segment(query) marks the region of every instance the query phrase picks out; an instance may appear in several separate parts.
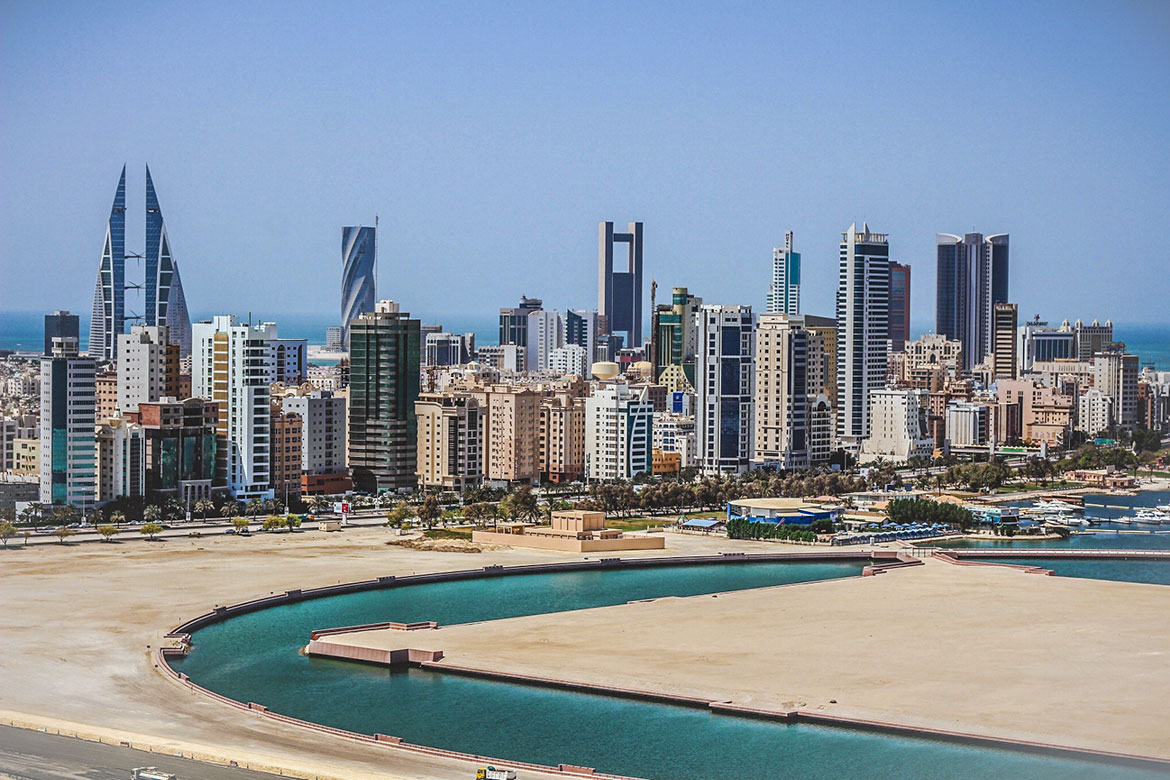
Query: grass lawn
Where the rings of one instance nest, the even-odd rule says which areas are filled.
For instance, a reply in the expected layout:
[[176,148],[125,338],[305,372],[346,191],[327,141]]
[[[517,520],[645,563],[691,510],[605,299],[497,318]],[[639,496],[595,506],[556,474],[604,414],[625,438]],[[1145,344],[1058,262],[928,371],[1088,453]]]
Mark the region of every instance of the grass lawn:
[[[659,527],[672,524],[677,520],[678,515],[672,513],[653,517],[608,518],[605,526],[624,531],[641,531],[651,527]],[[722,518],[725,513],[717,511],[698,512],[684,513],[686,518]]]
[[432,529],[424,531],[424,537],[431,539],[456,539],[471,540],[471,530]]
[[1072,482],[1061,480],[1052,480],[1045,484],[1038,482],[1009,483],[1001,486],[1000,492],[1018,492],[1042,490],[1072,488],[1084,487],[1086,483],[1078,482]]

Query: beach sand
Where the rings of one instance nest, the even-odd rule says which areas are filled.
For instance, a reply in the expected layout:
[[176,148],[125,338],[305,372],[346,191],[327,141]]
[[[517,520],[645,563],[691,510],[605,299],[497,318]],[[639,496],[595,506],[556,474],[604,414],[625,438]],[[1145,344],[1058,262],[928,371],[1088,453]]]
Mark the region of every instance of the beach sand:
[[442,650],[440,664],[698,698],[775,711],[799,710],[919,727],[1170,759],[1170,619],[1170,587],[1036,575],[1008,567],[955,565],[932,559],[927,565],[866,577],[655,601],[411,632],[379,631],[329,636],[330,643],[382,648]]
[[[376,526],[329,534],[310,529],[300,533],[256,534],[249,538],[221,535],[161,542],[95,543],[0,549],[0,630],[4,652],[0,653],[0,722],[50,729],[200,756],[223,764],[232,759],[245,766],[309,777],[432,779],[474,776],[472,763],[362,745],[266,720],[212,701],[171,682],[153,668],[153,653],[171,628],[211,608],[284,591],[392,575],[578,559],[583,556],[548,551],[502,548],[471,555],[413,550],[384,544],[398,536],[391,530]],[[722,550],[768,552],[809,548],[671,534],[665,550],[622,554],[633,557],[669,554],[714,554]],[[525,779],[542,775],[526,770]]]

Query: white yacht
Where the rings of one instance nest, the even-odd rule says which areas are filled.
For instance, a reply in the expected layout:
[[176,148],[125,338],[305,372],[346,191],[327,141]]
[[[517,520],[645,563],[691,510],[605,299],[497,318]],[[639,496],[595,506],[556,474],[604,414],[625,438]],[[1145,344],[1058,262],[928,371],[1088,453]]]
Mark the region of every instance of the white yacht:
[[1170,522],[1170,516],[1164,512],[1152,509],[1138,509],[1134,516],[1134,522],[1141,524],[1158,524]]

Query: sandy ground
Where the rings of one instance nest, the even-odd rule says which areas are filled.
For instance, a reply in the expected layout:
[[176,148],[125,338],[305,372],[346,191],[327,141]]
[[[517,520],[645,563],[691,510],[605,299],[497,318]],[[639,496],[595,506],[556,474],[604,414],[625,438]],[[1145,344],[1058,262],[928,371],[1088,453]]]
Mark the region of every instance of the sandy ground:
[[377,647],[443,650],[443,664],[703,698],[772,710],[811,710],[849,717],[1157,757],[1170,758],[1170,619],[1170,587],[1042,576],[1003,567],[961,566],[928,560],[927,565],[870,577],[648,602],[413,632],[383,631],[331,636],[328,641]]
[[[247,538],[219,535],[154,543],[58,545],[0,550],[0,723],[14,722],[140,744],[304,776],[359,778],[456,778],[473,776],[470,764],[360,745],[270,722],[208,700],[173,683],[153,669],[149,647],[157,647],[168,629],[215,606],[299,587],[313,587],[380,576],[581,558],[567,553],[506,548],[473,555],[413,550],[384,544],[397,535],[382,527],[327,534],[314,530],[293,534],[260,534]],[[622,555],[712,554],[722,550],[779,551],[785,546],[670,534],[667,549]]]

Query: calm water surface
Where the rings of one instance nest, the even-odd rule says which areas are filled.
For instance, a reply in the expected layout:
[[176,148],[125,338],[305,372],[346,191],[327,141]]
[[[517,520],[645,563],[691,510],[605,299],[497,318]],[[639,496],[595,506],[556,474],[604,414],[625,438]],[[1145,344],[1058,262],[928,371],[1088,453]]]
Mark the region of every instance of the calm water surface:
[[[359,732],[393,734],[415,743],[546,764],[573,763],[640,777],[706,780],[744,778],[1009,778],[1129,778],[1170,776],[1149,770],[806,725],[794,726],[708,713],[697,709],[477,679],[415,669],[396,671],[325,659],[309,659],[298,654],[313,628],[389,620],[435,620],[447,624],[617,604],[633,599],[706,593],[858,575],[861,563],[760,563],[514,576],[463,582],[439,583],[331,597],[243,615],[196,632],[192,653],[175,665],[202,686],[239,700],[259,702],[280,713]],[[777,663],[816,663],[815,651],[800,659],[777,658]]]

